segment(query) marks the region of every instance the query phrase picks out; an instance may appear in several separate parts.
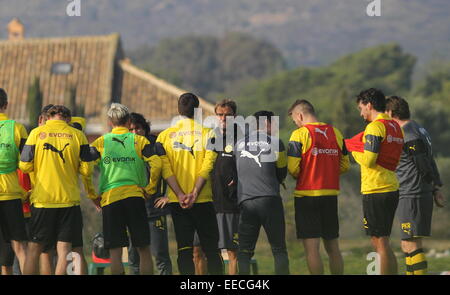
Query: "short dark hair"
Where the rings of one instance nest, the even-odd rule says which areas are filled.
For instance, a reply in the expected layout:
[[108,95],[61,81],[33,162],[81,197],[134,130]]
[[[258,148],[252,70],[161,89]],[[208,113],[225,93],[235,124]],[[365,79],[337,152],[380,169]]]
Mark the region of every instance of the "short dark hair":
[[256,119],[257,126],[258,130],[260,128],[259,123],[260,125],[259,121],[260,117],[264,117],[271,123],[272,118],[274,115],[274,113],[272,111],[262,110],[257,112],[253,115]]
[[8,97],[6,91],[2,88],[0,88],[0,108],[3,108],[7,105],[8,101]]
[[360,102],[365,105],[369,103],[371,103],[374,109],[379,112],[385,112],[386,106],[386,98],[384,94],[381,90],[373,88],[371,88],[358,93],[356,101],[359,105]]
[[66,107],[62,105],[54,105],[50,107],[46,113],[48,118],[51,118],[57,115],[59,115],[64,118],[67,119],[71,118],[71,111]]
[[386,111],[391,111],[392,113],[392,117],[395,117],[401,120],[407,120],[411,118],[410,112],[409,105],[407,101],[401,97],[395,96],[391,96],[386,99]]
[[130,119],[132,124],[141,126],[143,128],[145,132],[145,136],[151,135],[150,134],[150,124],[145,118],[142,114],[136,113],[134,113],[134,112],[130,114]]
[[231,108],[233,112],[233,114],[236,114],[237,112],[237,107],[236,102],[230,99],[225,99],[216,103],[214,111],[215,111],[216,114],[217,108],[222,107],[222,108],[227,107]]
[[190,93],[184,93],[179,97],[178,104],[178,111],[180,115],[185,116],[189,118],[193,118],[194,116],[194,110],[199,107],[199,101],[198,97],[194,94]]
[[301,112],[304,113],[308,114],[315,115],[315,110],[312,104],[308,101],[304,99],[299,99],[295,101],[289,109],[288,111],[288,115],[291,116],[294,109],[298,106],[302,107],[301,108]]
[[48,115],[47,113],[49,109],[53,107],[55,105],[51,104],[47,104],[49,105],[44,106],[41,111],[40,115],[44,117],[47,117]]

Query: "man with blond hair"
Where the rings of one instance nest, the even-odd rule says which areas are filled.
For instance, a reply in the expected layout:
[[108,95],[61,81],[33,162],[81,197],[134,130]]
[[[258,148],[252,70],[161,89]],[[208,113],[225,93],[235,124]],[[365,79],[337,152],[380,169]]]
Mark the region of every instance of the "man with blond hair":
[[[109,250],[111,258],[111,275],[124,274],[122,262],[122,249],[129,245],[127,230],[129,233],[132,244],[137,248],[140,259],[140,274],[153,274],[153,266],[150,248],[150,235],[145,204],[145,199],[154,193],[161,174],[161,160],[155,153],[150,143],[145,137],[130,132],[130,114],[127,107],[117,103],[113,103],[107,113],[108,121],[113,130],[91,143],[101,172],[99,189],[101,195],[95,202],[102,207],[103,223],[103,230],[105,242],[105,248]],[[145,162],[150,166],[150,177],[147,177]]]

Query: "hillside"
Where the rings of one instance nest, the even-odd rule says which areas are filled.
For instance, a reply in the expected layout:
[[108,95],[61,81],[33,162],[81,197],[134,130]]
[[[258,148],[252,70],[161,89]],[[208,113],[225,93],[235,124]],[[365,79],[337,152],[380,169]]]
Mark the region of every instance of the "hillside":
[[[426,60],[435,53],[448,54],[450,47],[450,28],[448,18],[450,11],[450,2],[446,0],[382,0],[382,17],[369,18],[366,14],[366,7],[369,2],[362,0],[257,0],[229,0],[225,1],[211,0],[99,0],[93,1],[81,0],[81,17],[67,17],[66,12],[67,1],[41,0],[0,0],[0,24],[4,29],[12,17],[19,17],[27,26],[27,36],[32,37],[101,34],[120,32],[126,49],[134,49],[143,44],[156,45],[161,39],[191,34],[220,36],[228,31],[243,31],[272,42],[281,50],[291,66],[325,64],[347,53],[378,44],[395,41],[421,60]],[[3,30],[0,37],[5,38],[7,30]]]

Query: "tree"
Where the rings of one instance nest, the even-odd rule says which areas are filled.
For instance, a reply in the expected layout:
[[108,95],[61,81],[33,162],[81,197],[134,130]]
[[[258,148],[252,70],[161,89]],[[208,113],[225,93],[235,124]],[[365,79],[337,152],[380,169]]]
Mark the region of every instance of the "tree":
[[40,89],[40,81],[39,77],[35,77],[33,83],[29,86],[28,90],[27,101],[27,107],[29,114],[29,118],[28,127],[30,130],[36,127],[37,126],[40,113],[43,106],[43,95]]
[[85,112],[84,111],[84,105],[77,105],[76,101],[77,93],[76,86],[72,85],[66,90],[65,99],[65,104],[67,108],[71,111],[72,116],[77,116],[84,117]]

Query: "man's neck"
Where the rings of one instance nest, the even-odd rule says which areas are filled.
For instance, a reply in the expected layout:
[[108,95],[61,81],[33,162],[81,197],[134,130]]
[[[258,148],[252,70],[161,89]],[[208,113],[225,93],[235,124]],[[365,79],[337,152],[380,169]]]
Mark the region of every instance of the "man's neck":
[[377,111],[372,111],[371,114],[370,122],[372,122],[376,120],[376,119],[381,113]]
[[393,118],[393,120],[397,122],[400,126],[401,127],[402,127],[411,121],[412,120],[401,120],[397,118]]
[[305,117],[303,121],[304,124],[307,124],[319,122],[316,116],[307,116],[309,117]]

